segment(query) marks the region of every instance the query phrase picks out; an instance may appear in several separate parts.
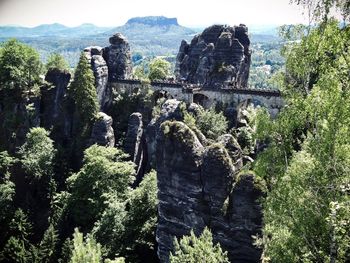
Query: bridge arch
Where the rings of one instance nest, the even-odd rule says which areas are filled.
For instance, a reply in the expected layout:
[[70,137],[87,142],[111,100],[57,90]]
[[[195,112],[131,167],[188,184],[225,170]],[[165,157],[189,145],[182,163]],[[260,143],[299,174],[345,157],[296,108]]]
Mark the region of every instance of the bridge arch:
[[193,94],[193,102],[202,106],[205,108],[209,108],[211,103],[210,98],[207,96],[201,93],[197,93]]

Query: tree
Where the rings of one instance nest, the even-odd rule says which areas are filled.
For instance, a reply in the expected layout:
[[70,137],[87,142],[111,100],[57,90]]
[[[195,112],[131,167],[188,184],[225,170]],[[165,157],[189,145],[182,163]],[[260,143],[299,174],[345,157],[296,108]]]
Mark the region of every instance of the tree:
[[68,62],[65,60],[63,56],[57,53],[52,53],[49,57],[46,64],[46,69],[49,70],[55,69],[60,70],[68,70],[69,68]]
[[151,81],[160,80],[165,80],[170,74],[170,63],[167,61],[161,58],[156,58],[152,60],[149,65],[149,72],[148,77]]
[[155,232],[157,217],[157,184],[155,170],[144,176],[140,185],[129,193],[128,197],[124,202],[116,200],[111,200],[108,206],[103,213],[102,218],[96,223],[92,232],[95,238],[99,241],[106,251],[107,256],[111,257],[115,255],[121,255],[131,262],[154,262],[156,259],[155,246],[156,242],[155,237]]
[[322,21],[326,21],[328,20],[332,10],[333,8],[342,14],[344,20],[349,19],[350,15],[350,2],[346,0],[293,0],[290,2],[293,2],[299,5],[301,5],[305,8],[308,9],[308,12],[310,20],[315,22]]
[[9,225],[9,236],[10,236],[2,250],[0,255],[0,259],[4,262],[19,262],[23,263],[27,262],[31,262],[31,245],[28,239],[31,233],[32,226],[28,221],[27,215],[20,209],[15,212],[14,216]]
[[1,45],[0,54],[0,89],[8,90],[17,91],[21,93],[32,90],[34,88],[38,88],[38,85],[42,82],[40,75],[42,72],[43,67],[40,61],[39,54],[32,48],[19,42],[15,39],[11,39]]
[[51,176],[53,172],[53,161],[55,154],[56,150],[54,149],[53,142],[49,137],[49,133],[45,129],[40,127],[36,127],[31,129],[26,136],[26,141],[22,147],[20,148],[19,153],[21,156],[21,162],[26,172],[35,178],[39,178],[43,176]]
[[87,237],[84,242],[83,234],[79,232],[80,231],[76,228],[74,233],[73,236],[73,247],[72,256],[70,262],[71,263],[99,263],[102,261],[101,248],[100,244],[99,244],[91,237]]
[[205,228],[200,236],[196,238],[196,236],[192,230],[189,236],[183,236],[179,243],[178,238],[175,238],[174,245],[175,249],[174,253],[170,253],[170,263],[196,263],[200,262],[207,263],[228,263],[229,261],[227,256],[227,252],[223,252],[219,244],[214,245],[213,242],[212,235],[208,228]]
[[43,237],[40,243],[39,244],[39,254],[40,262],[45,263],[55,262],[54,256],[57,248],[56,248],[58,240],[58,236],[57,232],[52,224],[51,223],[45,232]]
[[0,153],[0,177],[4,176],[5,174],[9,173],[9,170],[12,165],[16,162],[16,159],[13,157],[9,155],[7,151],[3,151],[1,152]]
[[228,127],[228,123],[225,117],[222,112],[217,113],[214,108],[210,108],[209,110],[203,110],[199,112],[198,116],[196,116],[196,124],[199,129],[206,137],[211,139],[215,139],[226,132]]
[[99,107],[97,99],[97,94],[95,86],[94,87],[95,79],[91,67],[84,53],[82,53],[79,60],[78,64],[75,70],[74,79],[70,87],[72,92],[73,97],[75,100],[78,113],[81,119],[83,124],[89,123],[96,117]]
[[260,154],[254,166],[257,174],[269,182],[269,192],[264,203],[264,262],[345,262],[349,258],[350,198],[348,194],[350,163],[350,132],[349,128],[350,120],[350,77],[348,73],[350,69],[348,44],[350,40],[350,32],[348,28],[341,28],[337,21],[330,19],[312,30],[299,43],[295,43],[287,54],[286,75],[283,89],[287,106],[273,122],[261,115],[257,133],[258,139],[269,142],[268,148]]
[[84,155],[83,166],[80,171],[67,179],[69,185],[71,190],[71,196],[69,202],[70,210],[75,221],[85,231],[86,229],[91,230],[92,226],[101,216],[107,205],[108,198],[118,198],[125,201],[130,185],[133,181],[135,172],[133,163],[125,161],[126,156],[122,151],[115,148],[93,145],[84,151]]

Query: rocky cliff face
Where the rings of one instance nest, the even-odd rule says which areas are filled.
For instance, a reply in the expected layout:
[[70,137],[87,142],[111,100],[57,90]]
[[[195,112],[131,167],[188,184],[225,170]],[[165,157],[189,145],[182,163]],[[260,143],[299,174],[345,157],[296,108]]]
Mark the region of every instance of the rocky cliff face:
[[215,241],[220,243],[223,249],[227,250],[231,261],[240,263],[247,262],[259,262],[261,251],[254,246],[252,236],[260,234],[262,225],[262,208],[258,200],[264,193],[263,185],[251,172],[240,172],[242,165],[242,152],[236,140],[230,135],[225,135],[219,138],[217,143],[211,143],[206,146],[201,143],[195,132],[180,121],[165,121],[160,126],[160,131],[156,137],[156,156],[159,204],[158,209],[158,223],[157,227],[158,255],[161,262],[169,262],[169,252],[173,249],[173,238],[189,234],[191,228],[199,235],[206,225],[211,229]]
[[103,49],[103,56],[108,66],[109,81],[112,82],[118,79],[126,79],[130,77],[132,72],[131,57],[130,46],[128,42],[122,34],[118,33],[109,38],[110,46]]
[[224,85],[234,87],[246,87],[249,75],[249,70],[251,57],[251,53],[249,48],[250,42],[248,35],[248,30],[246,26],[242,25],[233,27],[221,25],[214,25],[204,30],[201,34],[195,36],[190,43],[182,41],[176,61],[175,73],[178,80],[182,80],[196,84],[201,84],[207,87],[218,88]]
[[124,148],[125,152],[129,154],[131,159],[136,165],[136,179],[133,186],[137,186],[141,181],[146,169],[147,161],[147,149],[144,130],[143,129],[143,122],[142,113],[136,112],[130,115],[128,123],[128,127],[126,137],[124,143]]
[[111,90],[108,84],[108,70],[107,63],[103,57],[103,48],[96,46],[84,48],[84,52],[91,64],[91,67],[94,73],[95,81],[95,85],[97,93],[97,98],[101,109],[105,109],[111,102]]

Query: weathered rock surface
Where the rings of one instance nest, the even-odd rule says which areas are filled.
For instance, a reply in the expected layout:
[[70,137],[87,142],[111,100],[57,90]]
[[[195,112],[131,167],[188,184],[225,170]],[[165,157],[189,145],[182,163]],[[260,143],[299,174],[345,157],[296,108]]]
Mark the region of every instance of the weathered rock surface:
[[16,98],[11,97],[11,95],[5,95],[6,92],[0,91],[0,145],[12,154],[17,151],[19,146],[23,145],[26,140],[26,135],[31,127],[36,127],[40,125],[40,98],[36,96],[32,96],[25,98],[18,97]]
[[114,131],[112,127],[112,123],[113,121],[111,117],[106,114],[102,112],[99,112],[96,120],[93,126],[90,140],[90,144],[96,144],[104,146],[113,147],[115,144]]
[[139,152],[141,139],[143,132],[143,128],[142,117],[141,113],[136,112],[130,115],[128,124],[128,128],[126,136],[124,143],[124,146],[125,152],[129,154],[133,162],[137,163],[137,161],[139,158]]
[[186,125],[180,122],[164,122],[161,127],[162,132],[157,137],[157,169],[158,197],[159,201],[158,210],[158,222],[156,235],[158,244],[158,255],[161,262],[168,262],[169,252],[173,248],[172,244],[174,236],[179,237],[189,233],[192,228],[197,234],[202,231],[209,219],[203,215],[206,215],[206,207],[202,201],[201,166],[201,156],[204,149],[195,135]]
[[103,56],[108,66],[108,73],[110,82],[116,81],[118,79],[126,79],[130,77],[132,73],[131,54],[130,50],[130,46],[126,38],[122,34],[118,33],[109,38],[110,46],[103,49]]
[[107,63],[103,57],[103,48],[96,46],[91,46],[93,47],[88,47],[84,49],[84,53],[90,62],[91,63],[91,67],[94,73],[95,81],[95,85],[97,93],[97,97],[101,110],[105,109],[111,102],[112,98],[111,94],[112,92],[110,87],[108,84],[108,70]]
[[193,131],[182,122],[174,121],[166,121],[160,127],[160,131],[157,135],[156,151],[157,163],[158,197],[159,201],[158,212],[157,238],[158,244],[158,255],[161,262],[169,262],[169,254],[173,247],[172,243],[174,237],[181,237],[188,234],[192,228],[196,234],[200,234],[205,226],[209,227],[213,234],[214,241],[220,243],[224,250],[228,251],[229,259],[233,262],[258,262],[262,252],[253,246],[253,240],[252,236],[260,233],[262,225],[262,209],[258,201],[263,194],[256,177],[252,174],[237,175],[241,166],[241,151],[239,146],[232,136],[226,135],[219,138],[219,143],[215,143],[208,146],[203,146]]
[[138,185],[142,179],[146,168],[147,158],[147,149],[145,137],[143,130],[143,126],[142,115],[141,113],[136,112],[131,114],[129,118],[127,134],[124,143],[124,148],[125,152],[129,154],[131,159],[136,165],[136,179],[134,183],[134,187]]
[[241,25],[232,27],[224,25],[214,25],[207,28],[200,34],[195,36],[189,45],[186,41],[182,41],[176,61],[175,73],[178,80],[183,80],[190,83],[199,84],[212,88],[219,88],[223,86],[227,86],[243,88],[247,86],[251,56],[249,47],[250,43],[248,36],[248,30],[245,25]]
[[263,213],[263,210],[259,200],[264,195],[265,191],[264,183],[259,181],[254,174],[248,172],[240,175],[238,177],[231,194],[228,210],[229,226],[230,231],[226,233],[225,237],[222,241],[218,239],[224,247],[229,253],[230,260],[233,262],[242,263],[253,263],[260,262],[262,250],[253,245],[253,236],[261,235]]
[[52,126],[60,124],[63,125],[62,121],[62,116],[64,112],[64,102],[67,90],[71,75],[68,71],[63,71],[56,69],[50,69],[45,76],[45,80],[52,85],[42,87],[41,92],[41,126],[48,130],[52,128]]

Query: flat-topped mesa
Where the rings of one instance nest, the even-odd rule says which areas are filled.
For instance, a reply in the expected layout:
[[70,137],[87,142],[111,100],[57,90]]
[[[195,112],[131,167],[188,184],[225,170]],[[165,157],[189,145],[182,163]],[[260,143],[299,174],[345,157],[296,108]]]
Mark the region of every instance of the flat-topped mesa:
[[205,29],[202,33],[195,36],[189,45],[185,40],[182,41],[176,61],[175,74],[178,81],[184,81],[190,83],[203,85],[206,88],[219,88],[223,87],[242,88],[246,88],[248,80],[251,59],[250,42],[248,35],[248,28],[243,24],[233,27],[225,25],[214,25]]
[[135,17],[128,20],[126,24],[142,24],[152,26],[179,26],[177,19],[178,18],[169,18],[162,16],[147,16],[145,17]]

